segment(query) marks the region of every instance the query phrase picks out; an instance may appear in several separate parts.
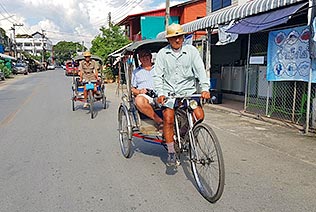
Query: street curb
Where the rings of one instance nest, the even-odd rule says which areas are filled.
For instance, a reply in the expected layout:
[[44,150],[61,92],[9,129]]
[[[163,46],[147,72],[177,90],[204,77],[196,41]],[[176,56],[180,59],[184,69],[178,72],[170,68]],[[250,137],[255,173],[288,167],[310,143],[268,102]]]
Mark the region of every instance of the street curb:
[[247,112],[243,110],[239,111],[234,109],[224,107],[219,105],[211,104],[207,104],[203,106],[206,106],[210,108],[232,113],[246,117],[258,120],[265,122],[282,126],[289,127],[296,130],[303,131],[304,131],[304,127],[302,126],[291,123],[270,118],[262,116],[258,114],[254,114]]

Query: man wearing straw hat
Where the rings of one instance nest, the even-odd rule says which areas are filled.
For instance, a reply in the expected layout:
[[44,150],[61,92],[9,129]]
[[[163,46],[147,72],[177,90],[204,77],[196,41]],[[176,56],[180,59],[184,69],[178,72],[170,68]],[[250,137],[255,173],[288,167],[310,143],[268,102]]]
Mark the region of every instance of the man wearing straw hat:
[[[167,28],[166,37],[169,43],[169,45],[161,49],[157,54],[153,77],[155,88],[158,94],[158,98],[157,102],[164,108],[163,113],[163,133],[168,149],[168,153],[167,166],[176,165],[176,158],[173,139],[174,135],[173,126],[174,128],[174,99],[166,99],[166,97],[171,95],[180,96],[188,96],[198,92],[196,86],[196,79],[198,79],[201,92],[201,97],[208,100],[210,96],[209,90],[210,82],[206,75],[206,73],[203,62],[198,51],[194,46],[183,44],[185,32],[184,32],[180,24],[172,24]],[[198,120],[202,120],[204,117],[204,112],[200,106],[193,111]]]
[[[91,81],[95,81],[99,80],[98,73],[99,66],[97,62],[96,61],[91,59],[91,53],[87,51],[83,53],[84,59],[84,60],[80,62],[79,69],[80,82],[84,82],[83,81],[87,82]],[[87,96],[88,96],[86,89],[84,87],[84,99],[87,100]],[[88,103],[84,103],[84,106],[82,107],[86,108],[88,107]],[[94,91],[97,92],[97,88],[95,83]]]

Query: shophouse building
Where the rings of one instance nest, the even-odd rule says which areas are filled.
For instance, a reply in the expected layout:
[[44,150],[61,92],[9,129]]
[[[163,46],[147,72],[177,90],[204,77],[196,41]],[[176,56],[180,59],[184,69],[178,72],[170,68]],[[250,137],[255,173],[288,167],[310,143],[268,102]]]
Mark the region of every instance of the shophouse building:
[[34,56],[38,56],[42,55],[43,52],[52,52],[53,45],[51,40],[50,40],[40,32],[35,32],[34,34],[30,35],[17,35],[17,38],[15,39],[16,45],[16,49],[18,56],[20,56],[22,52],[26,52]]

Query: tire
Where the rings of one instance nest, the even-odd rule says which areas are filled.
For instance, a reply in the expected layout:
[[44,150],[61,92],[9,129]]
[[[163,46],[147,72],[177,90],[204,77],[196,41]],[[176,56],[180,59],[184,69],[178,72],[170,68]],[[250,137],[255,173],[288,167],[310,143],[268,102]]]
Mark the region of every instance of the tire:
[[74,98],[75,100],[74,92],[73,90],[72,97],[72,111],[75,111],[75,101]]
[[129,158],[132,156],[131,143],[131,136],[132,132],[131,127],[129,115],[127,109],[123,106],[122,105],[119,107],[118,116],[118,125],[119,139],[121,150],[122,153],[125,158]]
[[106,102],[106,98],[103,88],[101,92],[102,96],[102,101],[103,109],[106,109],[106,105],[107,107]]
[[[223,192],[225,180],[225,176],[223,156],[219,142],[214,132],[208,125],[203,123],[200,123],[193,127],[193,140],[191,137],[190,148],[190,161],[193,174],[199,191],[204,198],[210,202],[214,203],[219,200]],[[199,158],[197,160],[197,153]]]
[[94,101],[93,90],[89,90],[88,95],[89,106],[91,118],[92,120],[94,117]]

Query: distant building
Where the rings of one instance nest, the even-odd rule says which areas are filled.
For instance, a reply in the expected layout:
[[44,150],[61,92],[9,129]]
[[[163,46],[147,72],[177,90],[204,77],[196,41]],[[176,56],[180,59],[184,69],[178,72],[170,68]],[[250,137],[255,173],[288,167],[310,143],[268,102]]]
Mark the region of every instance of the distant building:
[[52,41],[47,38],[48,37],[43,36],[43,34],[39,32],[35,32],[34,34],[30,35],[17,35],[16,39],[17,51],[18,55],[22,52],[26,52],[30,54],[35,56],[39,56],[41,55],[43,51],[50,52],[52,52],[52,48],[53,46]]

